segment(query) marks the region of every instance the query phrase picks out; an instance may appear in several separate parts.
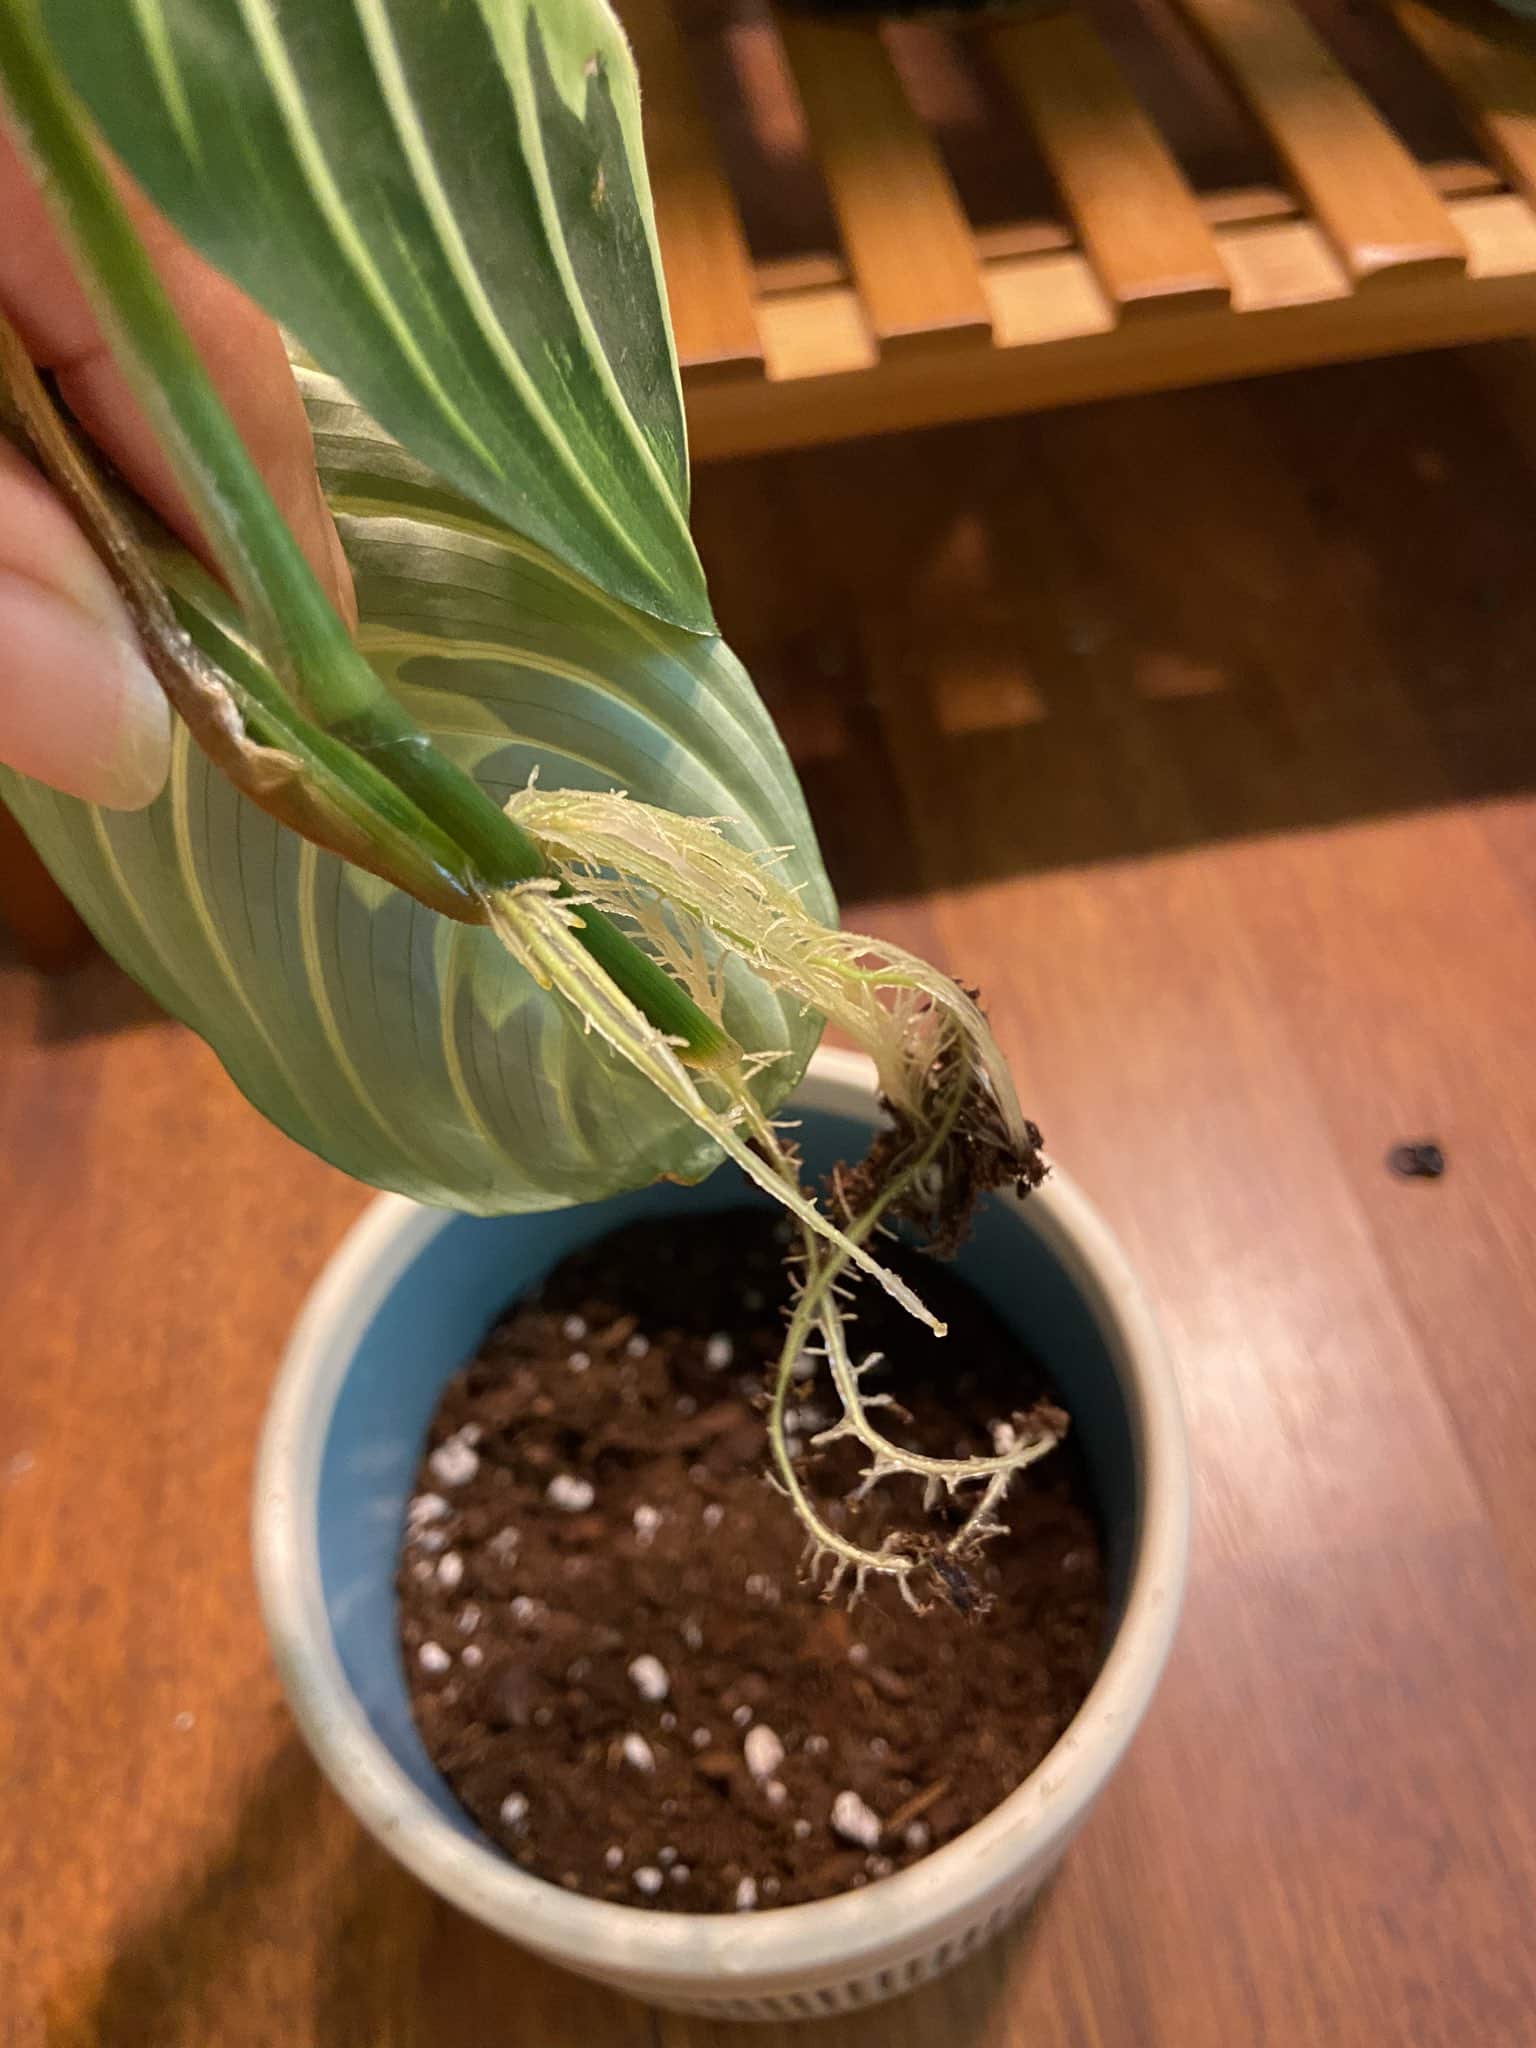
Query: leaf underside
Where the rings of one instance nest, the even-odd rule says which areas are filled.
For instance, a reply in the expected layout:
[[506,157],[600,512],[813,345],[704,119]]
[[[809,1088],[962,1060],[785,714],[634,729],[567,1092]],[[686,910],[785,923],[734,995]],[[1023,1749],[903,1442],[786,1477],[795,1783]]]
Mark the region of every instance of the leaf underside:
[[[588,1200],[665,1175],[697,1179],[719,1162],[716,1149],[507,955],[491,931],[452,922],[298,838],[239,795],[178,727],[170,785],[145,813],[102,812],[2,772],[3,795],[106,947],[163,1005],[210,1040],[241,1089],[291,1136],[360,1179],[429,1201],[489,1213]],[[835,914],[793,771],[755,690],[726,647],[630,610],[448,490],[402,450],[328,376],[300,369],[322,473],[357,578],[361,645],[419,724],[503,801],[537,773],[551,787],[625,790],[678,812],[727,818],[740,845],[796,848],[779,871],[818,917]],[[820,1026],[744,972],[731,972],[725,1024],[748,1049],[786,1052],[757,1084],[763,1101],[775,1104],[799,1078]],[[182,552],[166,550],[158,564],[198,642],[216,659],[256,660],[223,596]]]

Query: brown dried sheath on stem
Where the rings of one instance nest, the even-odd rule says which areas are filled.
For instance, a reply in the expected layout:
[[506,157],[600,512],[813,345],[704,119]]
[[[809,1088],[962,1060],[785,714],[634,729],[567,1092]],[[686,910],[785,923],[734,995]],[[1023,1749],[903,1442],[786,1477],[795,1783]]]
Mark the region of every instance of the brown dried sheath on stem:
[[[424,816],[411,822],[408,836],[375,819],[376,837],[326,784],[324,771],[291,751],[253,740],[229,677],[203,653],[180,622],[143,549],[114,505],[49,394],[14,330],[0,317],[0,384],[6,395],[6,410],[32,455],[58,490],[120,591],[139,635],[146,660],[176,713],[221,772],[257,806],[313,843],[403,889],[431,908],[462,922],[484,922],[481,898],[453,862],[454,850]],[[403,801],[390,785],[391,808],[399,810]],[[357,773],[371,779],[374,772],[358,762]],[[426,847],[437,847],[439,859],[428,857]],[[299,721],[287,714],[297,736]]]

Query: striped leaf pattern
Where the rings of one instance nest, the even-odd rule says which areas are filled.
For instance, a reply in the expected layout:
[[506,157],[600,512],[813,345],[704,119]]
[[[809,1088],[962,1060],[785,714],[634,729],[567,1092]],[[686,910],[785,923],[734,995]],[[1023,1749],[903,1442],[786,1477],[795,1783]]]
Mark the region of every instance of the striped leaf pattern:
[[189,240],[264,306],[404,444],[458,491],[611,595],[690,630],[710,631],[708,597],[687,527],[688,478],[681,402],[642,151],[634,64],[605,0],[110,0],[41,0],[53,50],[119,157]]
[[[712,1146],[513,963],[488,930],[455,924],[297,838],[239,796],[179,730],[170,787],[148,812],[102,813],[7,774],[0,790],[105,945],[169,1009],[207,1037],[247,1096],[299,1141],[361,1179],[431,1201],[490,1213],[590,1199],[667,1174],[694,1179],[718,1162]],[[323,475],[357,578],[363,646],[421,725],[503,799],[536,771],[549,786],[615,788],[693,815],[727,817],[742,845],[797,848],[782,870],[821,917],[834,909],[792,769],[748,678],[724,646],[633,611],[444,486],[378,427],[330,376],[301,369]],[[744,973],[734,979],[726,1023],[746,1046],[787,1050],[761,1086],[776,1101],[799,1077],[817,1027]],[[216,657],[222,634],[243,638],[216,591],[184,556],[163,557],[165,579],[203,618],[196,635]]]

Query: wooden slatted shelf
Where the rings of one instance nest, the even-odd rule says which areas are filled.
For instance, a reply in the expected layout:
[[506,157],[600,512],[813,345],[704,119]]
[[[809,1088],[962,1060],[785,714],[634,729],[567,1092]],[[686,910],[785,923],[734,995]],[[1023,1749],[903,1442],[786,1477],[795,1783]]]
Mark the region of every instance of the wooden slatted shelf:
[[885,352],[962,339],[990,341],[990,321],[975,242],[934,140],[918,119],[880,37],[868,29],[797,18],[782,23],[784,46],[873,334]]
[[1465,109],[1475,131],[1517,191],[1536,201],[1536,39],[1521,25],[1463,9],[1432,9],[1417,0],[1400,0],[1395,12],[1404,29],[1446,80]]
[[626,0],[625,23],[646,88],[665,116],[648,124],[647,145],[668,289],[679,351],[684,361],[708,363],[713,370],[761,375],[763,362],[755,308],[755,281],[739,213],[691,73],[687,48],[666,0]]
[[1066,200],[1098,280],[1124,318],[1140,310],[1225,306],[1231,286],[1214,238],[1172,153],[1134,96],[1122,72],[1092,24],[1069,10],[1001,24],[985,31],[985,49],[1024,113]]
[[[695,453],[700,460],[1302,365],[1536,332],[1536,30],[1480,0],[1379,0],[1380,13],[1329,14],[1345,1],[1088,0],[1088,6],[944,24],[942,89],[923,90],[890,27],[769,12],[764,0],[619,0],[641,64],[648,143]],[[1231,100],[1229,125],[1252,136],[1244,181],[1201,182],[1184,119],[1168,114],[1195,63],[1209,64],[1206,98]],[[945,120],[974,122],[980,105],[1014,183],[977,201]],[[822,223],[797,240],[782,195],[820,186]],[[1425,114],[1403,112],[1402,78],[1420,73]],[[1390,89],[1370,76],[1374,37]],[[958,90],[974,78],[975,107]]]
[[1209,41],[1271,141],[1357,288],[1375,278],[1464,271],[1467,252],[1454,224],[1403,143],[1358,89],[1311,23],[1287,0],[1183,0],[1183,11]]

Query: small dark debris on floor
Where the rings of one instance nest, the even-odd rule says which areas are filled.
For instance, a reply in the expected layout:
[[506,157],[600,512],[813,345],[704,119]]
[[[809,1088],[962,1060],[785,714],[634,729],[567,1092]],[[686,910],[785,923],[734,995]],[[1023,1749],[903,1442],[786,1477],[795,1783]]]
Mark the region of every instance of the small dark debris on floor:
[[1387,1154],[1387,1165],[1395,1175],[1405,1178],[1439,1179],[1446,1172],[1447,1162],[1442,1146],[1432,1140],[1417,1140],[1397,1144]]

